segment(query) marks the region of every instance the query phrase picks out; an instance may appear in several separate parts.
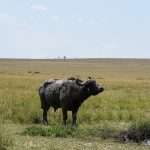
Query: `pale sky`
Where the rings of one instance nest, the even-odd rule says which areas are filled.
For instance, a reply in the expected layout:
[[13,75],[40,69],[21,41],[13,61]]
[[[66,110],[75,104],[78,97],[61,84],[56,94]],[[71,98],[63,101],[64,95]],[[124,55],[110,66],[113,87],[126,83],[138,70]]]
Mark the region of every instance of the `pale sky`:
[[0,58],[53,58],[66,56],[72,58],[84,57],[109,58],[150,58],[150,0],[0,0]]

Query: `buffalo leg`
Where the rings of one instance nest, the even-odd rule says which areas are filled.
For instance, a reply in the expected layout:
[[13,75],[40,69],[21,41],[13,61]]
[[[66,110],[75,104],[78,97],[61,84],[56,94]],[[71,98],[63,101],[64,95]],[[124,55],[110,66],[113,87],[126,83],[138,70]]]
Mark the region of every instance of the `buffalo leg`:
[[48,121],[47,116],[48,108],[44,108],[43,111],[43,124],[44,124],[48,125]]
[[72,126],[75,127],[77,126],[76,122],[77,118],[77,111],[72,111]]
[[66,127],[67,115],[67,110],[63,108],[62,107],[63,117],[63,123]]

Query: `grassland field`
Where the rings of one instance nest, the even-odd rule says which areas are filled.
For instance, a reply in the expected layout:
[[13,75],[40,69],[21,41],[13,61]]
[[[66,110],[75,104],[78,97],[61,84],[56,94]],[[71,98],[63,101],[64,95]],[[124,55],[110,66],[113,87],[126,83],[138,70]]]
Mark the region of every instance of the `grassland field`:
[[[67,150],[78,150],[82,149],[87,150],[134,150],[132,149],[141,150],[149,149],[149,147],[142,144],[138,145],[133,143],[124,144],[107,137],[111,137],[111,133],[127,129],[132,122],[142,120],[150,120],[150,59],[79,59],[62,61],[64,60],[34,60],[0,59],[0,121],[1,119],[0,128],[0,141],[6,141],[6,149],[13,150]],[[66,78],[72,76],[76,76],[82,79],[86,79],[91,76],[104,86],[105,90],[103,93],[95,97],[90,97],[80,108],[78,116],[78,127],[75,131],[71,129],[71,117],[69,113],[68,129],[63,129],[61,122],[62,122],[61,109],[54,113],[53,109],[49,110],[49,125],[46,127],[40,124],[35,124],[34,121],[38,118],[42,116],[42,111],[40,108],[40,101],[38,95],[38,89],[40,85],[44,80],[52,78]],[[2,138],[1,134],[8,138],[8,141]]]

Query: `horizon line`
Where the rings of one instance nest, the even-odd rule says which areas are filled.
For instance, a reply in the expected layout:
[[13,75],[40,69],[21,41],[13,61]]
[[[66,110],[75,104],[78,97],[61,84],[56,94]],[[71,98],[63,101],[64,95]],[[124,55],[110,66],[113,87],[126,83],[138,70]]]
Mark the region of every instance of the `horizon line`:
[[[75,58],[71,57],[66,57],[65,61],[66,60],[73,60],[84,59],[82,60],[91,59],[140,59],[138,60],[146,59],[150,59],[149,57],[73,57]],[[14,59],[19,60],[64,60],[64,57],[57,58],[57,57],[46,58],[42,57],[44,58],[40,58],[36,57],[38,58],[24,57],[0,57],[1,61],[3,59],[16,60]]]

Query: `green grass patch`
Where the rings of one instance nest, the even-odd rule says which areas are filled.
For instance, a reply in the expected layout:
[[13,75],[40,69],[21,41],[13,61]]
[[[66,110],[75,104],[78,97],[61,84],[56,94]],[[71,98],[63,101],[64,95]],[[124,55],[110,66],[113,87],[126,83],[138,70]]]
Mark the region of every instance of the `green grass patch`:
[[39,126],[33,126],[26,128],[24,132],[23,131],[23,135],[37,136],[52,137],[61,137],[66,138],[70,137],[75,138],[80,138],[84,139],[91,138],[101,138],[105,139],[114,137],[119,131],[117,131],[114,127],[110,126],[107,125],[109,124],[104,123],[106,124],[94,126],[93,127],[89,126],[81,126],[76,128],[59,126],[57,125],[49,127],[51,126],[48,126],[48,127],[37,125]]
[[59,137],[66,137],[70,136],[72,137],[76,131],[77,130],[75,130],[71,128],[59,127],[60,126],[49,127],[33,126],[30,127],[25,129],[26,130],[22,133],[25,134],[32,136],[44,136]]

